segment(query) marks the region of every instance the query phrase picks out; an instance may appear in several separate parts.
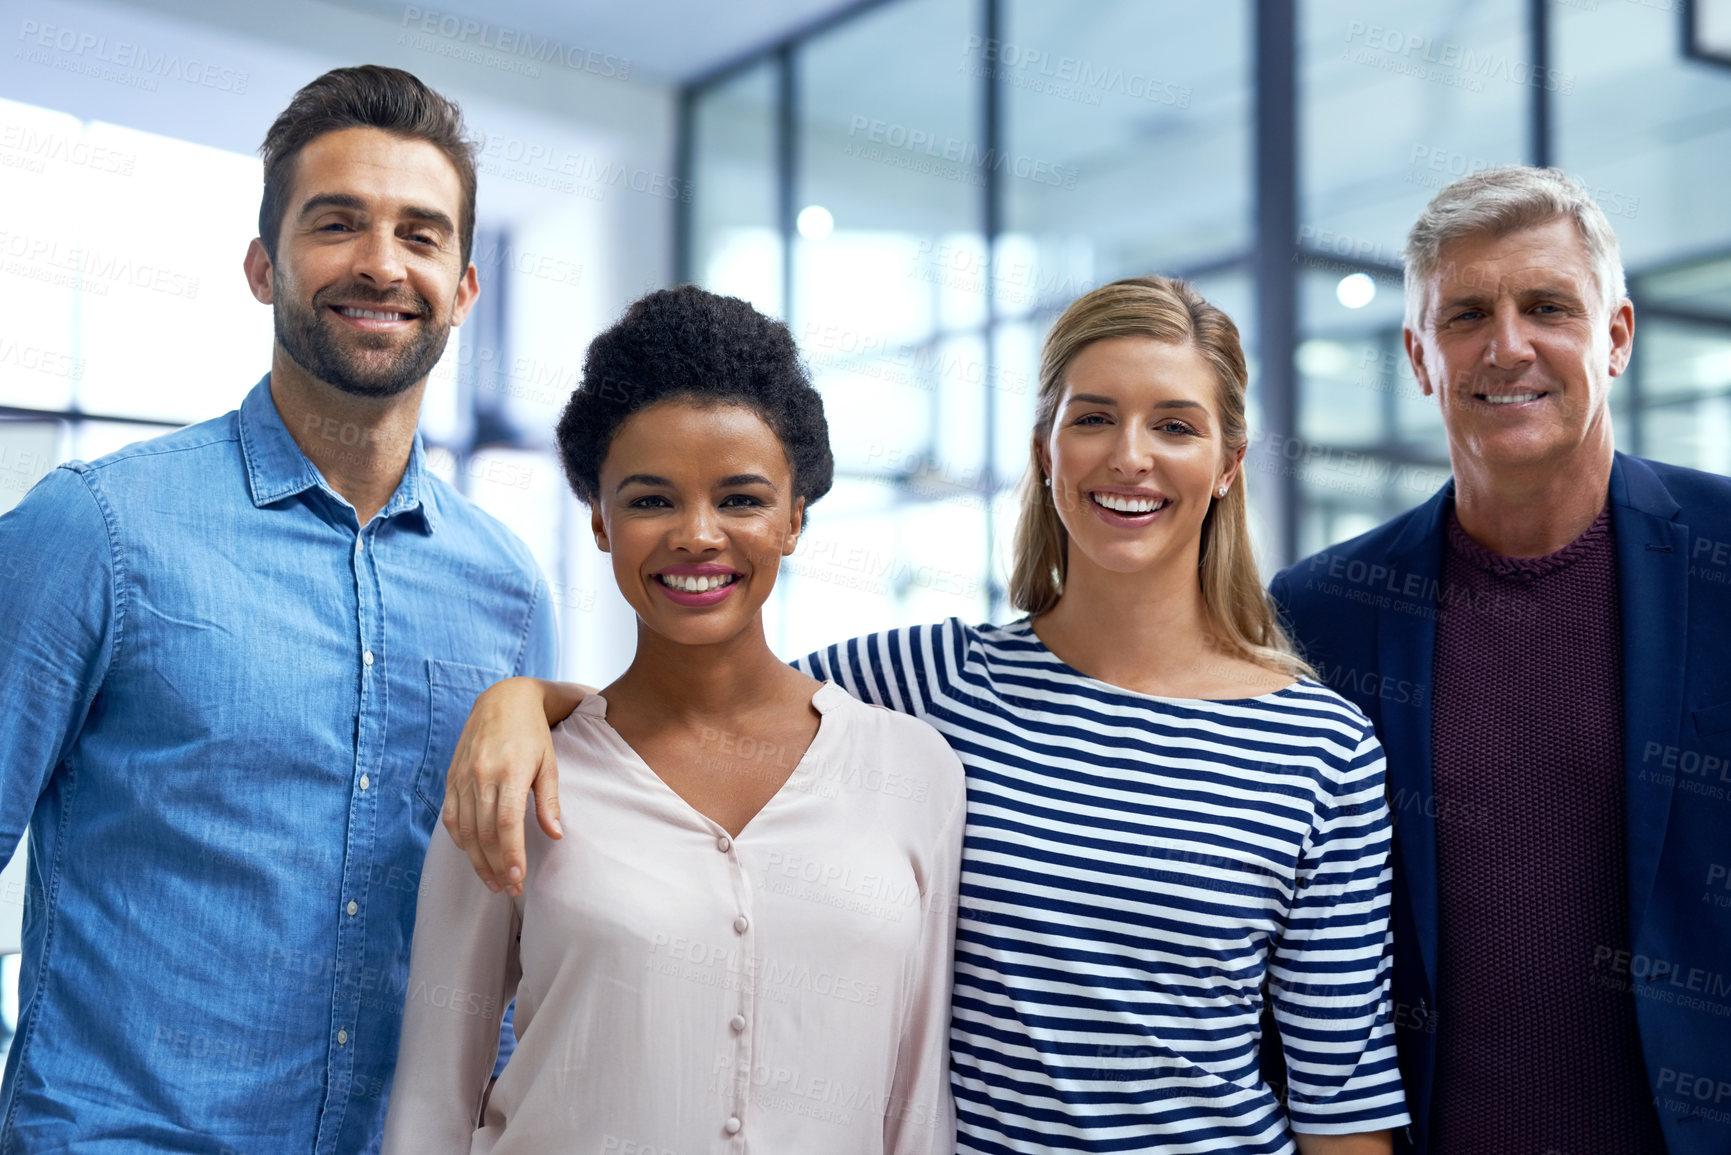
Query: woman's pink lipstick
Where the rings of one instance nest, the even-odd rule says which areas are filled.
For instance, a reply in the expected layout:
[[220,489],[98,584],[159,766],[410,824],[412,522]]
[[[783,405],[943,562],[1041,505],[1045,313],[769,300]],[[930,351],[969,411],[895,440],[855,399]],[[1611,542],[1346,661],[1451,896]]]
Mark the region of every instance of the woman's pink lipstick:
[[[672,601],[683,606],[698,608],[716,605],[727,598],[743,575],[729,567],[711,564],[671,565],[651,575],[653,584]],[[668,580],[676,578],[721,580],[722,584],[703,590],[680,589]]]

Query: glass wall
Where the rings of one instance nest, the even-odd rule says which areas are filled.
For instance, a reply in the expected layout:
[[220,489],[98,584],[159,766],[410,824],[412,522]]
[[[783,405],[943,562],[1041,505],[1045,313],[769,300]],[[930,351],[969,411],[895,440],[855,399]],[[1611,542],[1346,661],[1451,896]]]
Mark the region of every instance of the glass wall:
[[[233,407],[258,375],[258,351],[271,345],[269,314],[247,298],[217,291],[231,277],[254,225],[261,166],[256,159],[12,101],[0,100],[0,200],[9,210],[0,234],[0,411],[0,508],[8,509],[45,473],[67,457],[89,458]],[[174,388],[140,388],[138,357],[163,331],[187,331],[195,318],[201,333],[199,371],[177,375]],[[145,228],[145,222],[171,220],[184,211],[181,191],[188,182],[210,191],[210,210],[196,230]],[[81,420],[77,414],[95,414],[110,420]]]
[[[1253,496],[1293,482],[1296,500],[1262,541],[1264,571],[1373,526],[1434,493],[1450,473],[1439,411],[1414,382],[1402,346],[1401,248],[1412,221],[1442,185],[1471,171],[1506,163],[1556,163],[1588,183],[1620,236],[1639,322],[1635,363],[1612,392],[1620,448],[1703,469],[1731,471],[1731,86],[1731,66],[1690,45],[1684,6],[1671,0],[1544,0],[1446,5],[1430,0],[1303,0],[1288,50],[1297,68],[1294,235],[1260,235],[1255,158],[1291,126],[1256,106],[1255,60],[1268,8],[1245,0],[1182,7],[1124,2],[1061,6],[1030,0],[888,0],[810,36],[797,36],[687,90],[694,154],[749,194],[709,205],[702,183],[686,218],[693,258],[680,274],[720,290],[752,280],[751,300],[779,302],[813,366],[836,427],[839,483],[790,569],[777,642],[789,654],[849,632],[948,614],[1000,618],[1016,486],[1025,467],[1039,341],[1058,311],[1078,294],[1117,277],[1152,272],[1186,275],[1238,321],[1252,359]],[[1262,350],[1254,269],[1288,269],[1298,327]],[[1259,397],[1269,358],[1291,358],[1291,398]],[[1289,429],[1259,421],[1261,412],[1292,414]]]
[[692,186],[705,192],[691,204],[692,229],[699,246],[692,259],[704,282],[718,292],[740,297],[777,316],[784,310],[781,279],[784,245],[778,225],[776,128],[778,72],[773,62],[763,62],[712,88],[693,116]]
[[1421,393],[1407,366],[1401,336],[1403,313],[1401,253],[1408,228],[1437,190],[1470,170],[1528,161],[1529,101],[1520,70],[1530,58],[1526,9],[1517,3],[1448,8],[1421,0],[1306,0],[1300,22],[1299,343],[1294,351],[1298,385],[1298,437],[1286,456],[1298,462],[1297,554],[1302,555],[1370,528],[1429,496],[1449,476],[1439,408]]
[[[780,301],[826,401],[838,466],[836,488],[818,507],[798,552],[787,562],[771,627],[777,648],[792,655],[835,639],[838,621],[854,632],[956,615],[973,620],[1002,616],[1017,490],[1028,464],[1039,342],[1048,324],[1073,297],[1104,281],[1157,269],[1193,273],[1242,320],[1249,302],[1249,110],[1247,4],[1193,10],[1173,29],[1150,6],[1123,4],[1061,9],[1045,4],[905,0],[880,5],[818,34],[790,42],[691,90],[688,115],[697,192],[687,218],[690,279],[765,304]],[[766,159],[778,166],[755,182],[740,171]],[[729,204],[708,194],[721,186],[744,192]],[[744,140],[741,150],[720,149],[710,137]]]
[[779,587],[778,638],[791,654],[832,639],[836,620],[874,629],[893,624],[892,606],[924,619],[978,615],[986,604],[984,480],[987,297],[980,208],[989,147],[970,79],[955,67],[954,48],[970,31],[968,10],[945,0],[912,0],[880,8],[806,44],[786,60],[793,95],[791,308],[785,313],[823,391],[838,471],[835,489],[817,508]]
[[[1627,3],[1554,9],[1558,58],[1581,71],[1581,82],[1568,99],[1556,101],[1555,158],[1591,186],[1619,235],[1638,321],[1635,371],[1622,384],[1619,449],[1714,472],[1731,472],[1731,203],[1723,193],[1731,179],[1731,62],[1679,56],[1681,4]],[[1731,6],[1722,2],[1690,5],[1697,15],[1731,16]]]

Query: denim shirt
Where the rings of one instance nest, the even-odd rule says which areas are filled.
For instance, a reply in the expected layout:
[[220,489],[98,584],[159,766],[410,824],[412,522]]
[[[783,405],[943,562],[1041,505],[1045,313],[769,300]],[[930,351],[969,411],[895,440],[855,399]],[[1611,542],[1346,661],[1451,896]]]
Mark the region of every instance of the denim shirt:
[[0,844],[29,832],[19,1023],[0,1093],[0,1155],[40,1150],[345,1153],[378,1149],[406,997],[457,1007],[462,999],[406,989],[421,864],[436,826],[453,744],[478,691],[512,674],[553,675],[554,623],[547,588],[524,544],[427,470],[419,437],[396,494],[365,527],[295,444],[272,402],[267,376],[232,414],[49,473],[0,525]]

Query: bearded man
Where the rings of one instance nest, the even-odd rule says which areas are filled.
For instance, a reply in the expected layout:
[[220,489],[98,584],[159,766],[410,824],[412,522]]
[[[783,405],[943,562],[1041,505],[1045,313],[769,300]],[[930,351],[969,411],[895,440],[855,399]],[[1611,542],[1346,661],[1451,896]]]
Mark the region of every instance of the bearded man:
[[[458,108],[406,72],[373,66],[334,70],[300,90],[266,135],[260,229],[243,262],[251,292],[275,314],[271,369],[234,412],[93,461],[60,466],[0,520],[0,551],[13,578],[0,591],[0,844],[30,833],[18,1030],[0,1092],[0,1155],[37,1150],[342,1153],[378,1150],[399,1040],[420,867],[441,806],[451,748],[477,691],[511,674],[553,674],[553,619],[547,590],[525,545],[428,471],[416,426],[427,376],[474,301],[475,163]],[[141,368],[141,380],[166,388],[197,363],[169,372]]]

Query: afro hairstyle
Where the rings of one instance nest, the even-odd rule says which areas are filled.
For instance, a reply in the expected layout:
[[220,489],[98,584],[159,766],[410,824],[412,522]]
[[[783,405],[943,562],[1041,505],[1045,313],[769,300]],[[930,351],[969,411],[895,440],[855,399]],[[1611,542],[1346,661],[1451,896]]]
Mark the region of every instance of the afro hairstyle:
[[556,429],[558,449],[570,485],[579,498],[592,505],[599,495],[599,472],[612,441],[627,417],[657,403],[676,399],[705,404],[737,404],[753,410],[777,435],[792,470],[794,494],[809,505],[827,493],[832,484],[833,462],[821,397],[812,385],[789,329],[739,298],[720,296],[688,284],[649,293],[633,303],[618,322],[594,339],[587,350],[582,379],[564,409]]

